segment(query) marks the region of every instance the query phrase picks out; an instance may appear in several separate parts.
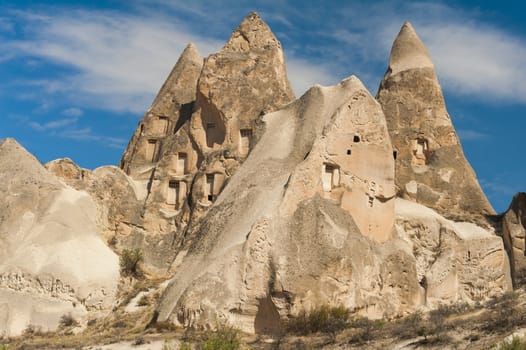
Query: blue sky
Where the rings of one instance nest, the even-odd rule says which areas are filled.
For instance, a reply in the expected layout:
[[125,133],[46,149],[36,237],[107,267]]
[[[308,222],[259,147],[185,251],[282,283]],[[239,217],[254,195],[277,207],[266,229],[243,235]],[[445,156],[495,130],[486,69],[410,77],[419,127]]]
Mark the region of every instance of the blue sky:
[[523,138],[526,127],[526,27],[523,20],[526,7],[521,1],[299,1],[268,0],[244,1],[234,0],[212,1],[125,0],[91,1],[0,1],[0,139],[12,136],[43,162],[68,156],[81,166],[90,168],[117,163],[135,127],[187,43],[193,41],[204,56],[220,49],[238,23],[251,11],[258,11],[282,43],[286,55],[289,78],[298,97],[312,84],[331,85],[350,75],[357,75],[374,95],[387,66],[390,47],[404,21],[410,20],[430,51],[445,95],[448,109],[468,157],[486,193],[498,212],[506,209],[514,193],[526,190],[526,163],[523,158]]

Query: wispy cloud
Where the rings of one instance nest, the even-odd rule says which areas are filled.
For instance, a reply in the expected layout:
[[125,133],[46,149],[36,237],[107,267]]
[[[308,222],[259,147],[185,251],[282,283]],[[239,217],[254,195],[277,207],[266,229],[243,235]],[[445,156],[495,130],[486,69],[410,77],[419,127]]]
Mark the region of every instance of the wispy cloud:
[[62,113],[63,115],[71,117],[79,117],[83,115],[83,111],[79,108],[73,107],[63,110]]
[[336,83],[341,79],[328,71],[328,69],[321,65],[315,65],[301,59],[291,58],[287,60],[287,73],[292,87],[297,97],[304,93],[306,90],[315,84],[328,85],[332,85]]
[[89,128],[75,129],[65,130],[59,133],[58,136],[79,141],[94,141],[105,144],[107,147],[114,148],[121,150],[126,146],[127,140],[122,138],[111,137],[95,134],[93,133],[92,129],[88,127]]
[[68,95],[79,103],[117,111],[125,111],[140,112],[145,110],[151,101],[154,94],[162,83],[177,58],[188,42],[195,42],[205,55],[221,46],[219,42],[196,36],[182,29],[180,24],[156,19],[120,13],[110,13],[78,10],[74,13],[58,12],[52,15],[38,16],[20,12],[16,14],[29,30],[28,39],[10,42],[6,47],[20,55],[38,57],[73,68],[76,72],[64,78],[39,80],[30,82],[34,85],[39,85],[49,93],[59,92]]
[[[438,2],[381,1],[365,5],[357,1],[349,1],[335,12],[322,6],[307,5],[301,9],[281,1],[255,1],[253,5],[240,5],[234,0],[213,4],[197,0],[185,3],[162,0],[155,0],[156,7],[149,1],[136,1],[131,8],[122,11],[62,10],[58,7],[40,13],[16,12],[10,13],[10,21],[0,19],[0,26],[9,29],[13,19],[24,29],[25,38],[16,40],[9,40],[0,44],[3,52],[0,61],[15,57],[35,58],[69,67],[72,71],[61,76],[36,79],[26,83],[41,89],[47,94],[62,95],[65,100],[81,107],[94,107],[113,111],[140,114],[147,108],[177,58],[188,42],[194,42],[204,56],[219,49],[235,24],[252,9],[258,9],[265,19],[285,33],[283,37],[290,82],[298,96],[314,83],[333,84],[352,74],[357,75],[372,90],[376,89],[388,62],[389,48],[404,20],[410,20],[430,50],[442,83],[448,91],[488,100],[488,95],[495,99],[526,103],[526,69],[526,45],[525,40],[482,21],[480,14],[450,7]],[[207,18],[207,26],[200,25],[203,18]],[[321,23],[320,18],[332,18]]]
[[490,137],[490,135],[474,130],[461,129],[457,129],[457,132],[459,136],[462,141],[478,141],[484,139],[486,139]]
[[56,120],[51,121],[43,123],[35,122],[30,122],[29,121],[28,126],[35,130],[40,131],[52,130],[62,128],[69,125],[76,123],[78,120],[77,116],[72,118],[67,118]]
[[9,19],[4,17],[0,17],[0,31],[9,32],[13,31],[13,24]]

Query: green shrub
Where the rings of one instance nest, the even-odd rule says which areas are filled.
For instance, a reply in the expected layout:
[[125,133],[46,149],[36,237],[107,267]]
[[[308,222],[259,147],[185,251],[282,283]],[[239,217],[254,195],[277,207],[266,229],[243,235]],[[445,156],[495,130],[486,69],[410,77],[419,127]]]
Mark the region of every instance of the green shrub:
[[306,334],[319,332],[330,333],[334,333],[347,327],[348,325],[348,320],[350,312],[347,308],[339,306],[340,307],[332,307],[325,305],[314,309],[309,312],[303,311],[300,312],[297,317],[293,318],[287,322],[286,326],[287,330],[293,333],[301,334],[305,335]]
[[503,341],[498,348],[498,349],[503,350],[526,350],[526,344],[520,337],[516,336],[514,336],[511,342]]
[[425,335],[426,331],[425,324],[424,326],[422,312],[417,311],[413,313],[396,321],[393,328],[393,336],[403,339],[413,338],[416,336],[421,336]]
[[349,343],[359,343],[368,342],[374,339],[376,331],[384,327],[386,323],[384,320],[371,320],[366,317],[361,317],[354,319],[350,322],[349,327],[356,329],[358,331],[350,338]]
[[193,348],[191,344],[187,342],[183,342],[180,347],[179,350],[193,350]]
[[239,349],[240,345],[239,335],[239,331],[235,328],[223,325],[219,325],[216,331],[211,331],[204,334],[204,340],[200,342],[201,350],[234,350]]
[[79,325],[78,321],[75,320],[71,314],[63,314],[59,322],[59,327],[64,328],[75,326],[77,326]]
[[130,276],[137,277],[141,276],[140,265],[143,259],[143,255],[141,249],[124,249],[120,257],[120,271],[122,276]]

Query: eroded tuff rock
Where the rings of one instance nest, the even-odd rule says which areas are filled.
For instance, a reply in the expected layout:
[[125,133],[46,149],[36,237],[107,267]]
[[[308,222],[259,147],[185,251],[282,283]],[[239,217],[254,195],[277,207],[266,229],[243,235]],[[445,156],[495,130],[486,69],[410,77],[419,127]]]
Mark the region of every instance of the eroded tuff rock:
[[147,113],[141,122],[121,161],[121,166],[144,191],[144,204],[139,222],[127,232],[117,232],[123,246],[147,245],[163,251],[162,259],[150,259],[146,256],[146,262],[159,272],[169,268],[192,222],[197,222],[214,201],[229,177],[233,175],[257,141],[258,135],[257,123],[262,115],[290,102],[294,97],[287,78],[283,53],[279,42],[258,15],[254,13],[245,18],[220,52],[210,55],[204,62],[193,45],[187,47]]
[[[218,319],[251,332],[272,332],[279,320],[315,306],[325,304],[341,305],[372,318],[397,315],[442,302],[482,300],[511,288],[506,255],[499,237],[473,224],[452,223],[428,208],[408,202],[395,212],[394,163],[389,137],[382,110],[356,77],[352,77],[333,87],[314,87],[293,104],[263,117],[265,132],[246,160],[226,186],[196,230],[196,240],[183,258],[177,259],[176,273],[159,306],[159,320],[189,326],[213,326]],[[484,265],[487,275],[481,280],[477,269]]]
[[[13,335],[18,334],[30,324],[48,329],[56,328],[61,316],[70,313],[77,319],[83,319],[88,311],[107,310],[113,302],[119,277],[118,258],[104,243],[97,221],[97,210],[94,202],[86,192],[76,190],[62,183],[14,140],[7,139],[0,142],[0,191],[2,195],[0,202],[0,333]],[[76,176],[73,172],[65,171],[66,177]]]
[[157,319],[187,326],[213,326],[222,321],[249,332],[274,332],[282,319],[322,304],[345,306],[369,318],[391,317],[444,303],[481,301],[511,289],[510,267],[504,244],[510,253],[513,271],[524,267],[524,199],[519,195],[502,218],[504,241],[483,218],[492,211],[465,158],[447,112],[429,54],[409,24],[404,25],[393,46],[389,68],[375,100],[355,76],[331,87],[315,86],[293,103],[280,44],[259,16],[251,13],[238,27],[222,50],[203,61],[193,44],[187,47],[138,127],[118,167],[105,166],[92,171],[80,168],[68,159],[53,160],[44,167],[11,139],[0,143],[0,191],[7,194],[0,202],[0,328],[17,333],[29,323],[52,328],[64,312],[81,317],[91,310],[104,309],[113,298],[118,279],[117,258],[102,242],[108,243],[116,253],[127,247],[141,248],[149,275],[176,272],[159,303]]
[[[279,324],[278,319],[312,306],[327,303],[341,304],[377,317],[389,309],[395,314],[402,303],[413,309],[419,303],[418,282],[414,273],[403,276],[389,271],[402,271],[402,265],[411,265],[411,252],[384,246],[377,243],[391,238],[394,216],[394,166],[389,138],[381,108],[357,79],[353,77],[333,87],[314,87],[299,100],[283,109],[263,116],[265,132],[246,160],[230,180],[196,230],[196,239],[177,268],[177,272],[160,305],[159,320],[170,319],[179,324],[201,326],[214,324],[216,319],[224,320],[250,332],[261,331]],[[386,301],[401,301],[388,307]],[[385,278],[390,280],[390,286],[382,285]],[[396,293],[396,289],[405,289],[408,293]],[[359,134],[360,140],[353,140]]]
[[410,199],[436,210],[446,217],[459,220],[484,222],[484,216],[495,213],[478,183],[476,176],[466,159],[446,108],[442,92],[429,54],[410,24],[406,22],[403,26],[392,47],[388,69],[378,91],[377,98],[384,110],[396,158],[396,183],[400,196]]
[[138,180],[149,181],[156,164],[166,152],[177,146],[176,133],[191,116],[195,99],[197,82],[203,65],[203,59],[194,45],[190,43],[183,52],[148,110],[140,122],[120,162],[120,166],[129,175]]
[[460,301],[479,302],[511,290],[512,286],[508,258],[502,240],[493,230],[483,228],[469,222],[455,222],[444,218],[433,210],[413,202],[397,198],[396,203],[396,229],[399,236],[409,244],[416,260],[416,270],[426,306],[433,308],[441,304],[453,303]]
[[526,193],[520,192],[515,195],[508,209],[503,215],[501,219],[502,236],[510,259],[511,267],[511,272],[515,283],[524,283],[526,278],[526,243],[525,239],[526,235]]

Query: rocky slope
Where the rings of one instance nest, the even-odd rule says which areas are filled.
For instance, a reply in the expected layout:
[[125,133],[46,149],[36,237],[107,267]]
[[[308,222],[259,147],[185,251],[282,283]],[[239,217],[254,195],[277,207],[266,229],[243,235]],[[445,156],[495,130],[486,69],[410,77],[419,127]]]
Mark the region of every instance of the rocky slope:
[[112,304],[116,293],[119,274],[117,255],[108,248],[102,238],[95,202],[86,192],[78,191],[66,185],[48,171],[13,139],[6,139],[0,143],[0,190],[4,195],[0,202],[0,317],[0,334],[18,334],[30,324],[45,329],[54,329],[63,315],[70,314],[77,319],[83,319],[89,311],[107,310]]
[[155,307],[152,322],[205,328],[224,321],[249,333],[279,333],[279,322],[321,305],[343,306],[367,318],[391,318],[452,303],[463,302],[474,304],[510,291],[524,270],[524,195],[518,195],[505,215],[496,217],[463,153],[447,110],[430,56],[410,24],[405,23],[393,44],[388,70],[375,99],[354,75],[329,88],[316,85],[296,100],[288,82],[281,44],[257,14],[246,16],[221,51],[203,59],[193,44],[188,45],[137,128],[117,168],[108,166],[89,171],[64,158],[42,165],[11,139],[0,142],[0,187],[6,195],[0,199],[0,295],[0,331],[15,335],[32,323],[52,329],[66,312],[83,321],[90,314],[119,310],[115,298],[119,277],[117,254],[130,247],[142,251],[146,278],[169,277],[170,282]]

